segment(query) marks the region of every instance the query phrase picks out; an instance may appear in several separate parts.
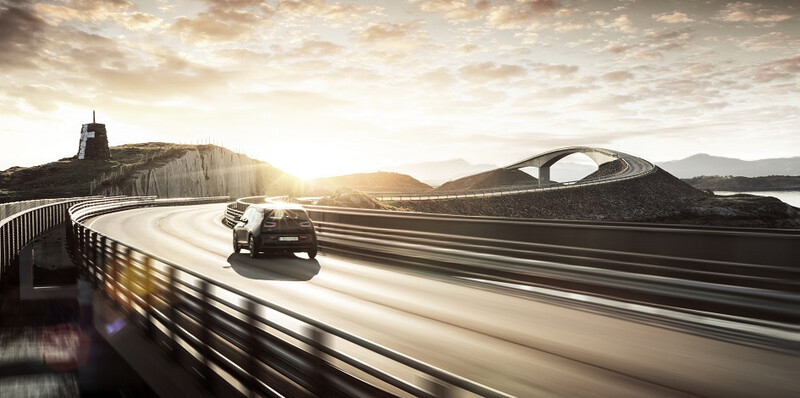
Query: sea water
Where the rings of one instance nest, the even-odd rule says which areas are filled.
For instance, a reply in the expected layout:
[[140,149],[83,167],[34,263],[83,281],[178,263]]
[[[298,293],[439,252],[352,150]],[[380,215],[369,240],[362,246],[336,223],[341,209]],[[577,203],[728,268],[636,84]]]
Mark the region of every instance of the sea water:
[[748,194],[762,196],[769,196],[777,198],[782,201],[791,205],[795,207],[800,207],[800,191],[746,191],[742,192],[722,191],[715,191],[715,195],[718,195]]

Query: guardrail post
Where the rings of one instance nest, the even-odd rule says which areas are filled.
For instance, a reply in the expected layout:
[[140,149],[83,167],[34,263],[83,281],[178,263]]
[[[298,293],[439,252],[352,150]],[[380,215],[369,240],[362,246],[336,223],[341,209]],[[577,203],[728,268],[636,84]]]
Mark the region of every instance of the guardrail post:
[[106,291],[107,273],[107,238],[104,236],[100,236],[100,261],[99,265],[100,271],[99,279],[100,277],[100,284],[103,288],[102,291]]
[[98,234],[95,232],[91,232],[91,239],[90,243],[91,247],[91,251],[88,256],[91,256],[91,264],[90,268],[91,272],[91,281],[93,288],[97,289],[99,285],[99,279],[97,273],[98,258],[100,254],[97,249],[98,247]]
[[179,360],[179,345],[177,341],[177,337],[175,331],[177,327],[177,311],[176,307],[178,303],[176,280],[176,269],[170,265],[168,272],[167,290],[167,303],[170,323],[172,324],[168,326],[169,336],[169,354],[171,359],[177,363]]
[[318,396],[325,396],[328,389],[327,375],[324,356],[325,355],[318,346],[325,346],[325,333],[317,327],[311,326],[308,328],[311,340],[316,344],[310,346],[311,358],[310,363],[311,368],[309,372],[311,379],[309,383],[312,388],[312,393]]
[[434,378],[429,378],[425,377],[424,379],[427,385],[427,390],[432,397],[443,398],[447,398],[453,396],[451,388],[447,385]]
[[248,299],[246,304],[247,318],[247,334],[245,343],[247,348],[247,357],[244,370],[246,371],[248,376],[245,382],[246,386],[249,390],[249,397],[257,397],[257,386],[259,382],[256,375],[259,373],[257,369],[258,365],[257,356],[258,351],[257,346],[258,342],[257,337],[259,330],[257,327],[256,313],[257,307],[255,302]]
[[118,263],[117,252],[118,246],[117,242],[112,240],[109,251],[110,251],[110,270],[108,270],[108,276],[110,280],[110,288],[109,295],[112,300],[112,303],[117,303],[118,298],[117,294],[118,272]]
[[149,256],[144,259],[144,268],[143,266],[145,276],[143,302],[144,300],[145,324],[145,333],[147,337],[152,339],[154,336],[154,328],[152,311],[153,303],[153,292],[154,286],[152,278],[152,260]]
[[[88,258],[89,254],[90,232],[86,229],[82,227],[82,259],[85,272],[89,272],[89,260]],[[91,278],[91,275],[87,275],[88,278]]]
[[202,362],[200,372],[203,384],[210,390],[212,390],[211,347],[211,334],[209,328],[212,328],[212,319],[210,311],[211,305],[209,296],[210,288],[210,284],[205,280],[200,280],[201,298],[201,302],[200,325],[202,325],[200,339],[200,353],[202,357]]
[[[130,274],[126,275],[127,269],[131,263],[132,252],[130,248],[126,246],[123,252],[123,261],[121,265],[122,269],[118,266],[117,269],[117,279],[121,285],[122,289],[122,295],[124,299],[125,304],[125,308],[128,312],[128,316],[133,313],[132,308],[133,310],[130,288],[131,287]],[[120,278],[120,272],[124,277],[127,283],[122,283],[122,278]]]

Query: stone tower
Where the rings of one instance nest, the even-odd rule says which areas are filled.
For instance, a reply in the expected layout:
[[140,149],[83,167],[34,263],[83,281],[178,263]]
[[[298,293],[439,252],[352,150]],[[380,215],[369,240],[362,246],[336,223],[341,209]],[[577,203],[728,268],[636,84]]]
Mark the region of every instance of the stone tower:
[[93,113],[93,122],[89,124],[82,124],[81,135],[79,144],[78,159],[97,160],[110,159],[111,156],[108,144],[107,134],[105,124],[96,123],[94,110]]

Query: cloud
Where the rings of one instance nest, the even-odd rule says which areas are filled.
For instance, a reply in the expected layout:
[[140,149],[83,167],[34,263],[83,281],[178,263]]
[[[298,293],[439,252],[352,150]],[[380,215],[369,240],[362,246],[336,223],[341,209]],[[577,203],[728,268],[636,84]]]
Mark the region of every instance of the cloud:
[[223,43],[251,39],[256,28],[263,23],[272,12],[270,8],[257,1],[249,0],[236,0],[230,1],[214,0],[207,10],[199,13],[193,17],[187,17],[183,16],[175,18],[169,28],[170,31],[179,35],[183,41],[197,43]]
[[633,38],[639,42],[634,43],[614,42],[610,43],[604,47],[594,51],[615,54],[624,54],[624,57],[646,62],[663,60],[663,56],[662,52],[669,51],[684,50],[688,48],[688,43],[694,38],[692,29],[677,30],[651,31],[645,34],[643,40],[639,37]]
[[492,8],[488,16],[488,21],[492,27],[502,29],[509,29],[521,27],[536,17],[550,14],[560,8],[560,2],[553,0],[516,0],[514,6],[506,5],[501,5]]
[[368,8],[353,4],[329,4],[324,0],[280,0],[276,6],[276,10],[283,15],[296,18],[313,16],[327,20],[341,22],[360,18],[361,14],[368,12]]
[[368,44],[377,46],[382,50],[409,50],[420,46],[425,41],[429,39],[428,34],[420,29],[423,24],[423,21],[411,21],[413,22],[395,23],[373,23],[359,32],[358,33],[361,41]]
[[608,82],[621,82],[629,80],[634,78],[634,75],[627,71],[620,70],[616,71],[608,72],[601,76],[602,79]]
[[0,66],[27,67],[32,67],[34,59],[38,57],[39,51],[45,42],[45,31],[47,27],[47,23],[30,9],[16,6],[7,6],[0,9],[0,54]]
[[456,23],[462,23],[474,21],[482,18],[487,14],[490,7],[490,2],[487,0],[478,0],[474,2],[472,7],[468,7],[466,6],[448,11],[445,15],[445,18],[451,22]]
[[733,2],[725,5],[725,7],[716,14],[715,19],[726,22],[770,23],[774,23],[784,21],[794,17],[791,15],[772,8],[768,8],[757,4],[746,2]]
[[782,32],[771,32],[766,34],[743,40],[737,40],[736,43],[741,48],[750,51],[761,51],[781,49],[789,47],[800,48],[800,38],[790,36]]
[[465,7],[464,1],[460,0],[427,0],[420,2],[420,10],[427,12],[443,12],[450,11],[458,9]]
[[539,66],[538,70],[544,73],[558,76],[562,78],[569,76],[577,72],[580,68],[576,65],[551,64],[547,65]]
[[319,58],[339,54],[343,51],[343,47],[332,42],[319,40],[305,40],[299,49],[297,49],[296,54],[300,56]]
[[693,22],[694,20],[688,17],[687,14],[678,11],[674,11],[671,13],[665,13],[652,15],[652,18],[657,21],[668,23],[682,23]]
[[632,27],[632,23],[627,15],[622,15],[614,19],[614,21],[603,27],[615,29],[625,33],[631,33],[636,30]]
[[466,55],[478,52],[481,52],[485,50],[480,46],[479,46],[475,44],[469,43],[467,44],[463,44],[458,47],[458,48],[461,53]]
[[526,71],[523,67],[516,65],[511,65],[505,64],[499,65],[492,62],[483,62],[462,66],[459,70],[461,76],[474,81],[482,82],[487,81],[508,80],[515,77],[522,77],[526,75]]
[[309,91],[293,90],[274,90],[274,91],[246,93],[243,97],[248,103],[259,103],[270,104],[278,108],[292,111],[300,113],[307,113],[331,110],[335,108],[350,104],[350,102],[319,93]]
[[516,0],[517,4],[518,4],[530,10],[535,13],[542,14],[548,13],[552,12],[561,7],[560,3],[555,0]]
[[126,0],[62,0],[57,4],[37,3],[35,6],[36,10],[45,18],[56,23],[66,21],[77,20],[85,22],[91,22],[111,19],[116,14],[121,13],[133,8],[133,3]]
[[118,16],[114,17],[115,21],[129,30],[142,30],[149,31],[155,29],[163,24],[163,20],[153,15],[141,12],[133,12],[131,13],[124,13]]
[[752,80],[758,83],[768,83],[777,80],[788,80],[796,78],[800,72],[800,55],[792,57],[776,60],[760,64],[750,73]]
[[439,88],[443,88],[450,87],[458,81],[448,68],[440,67],[423,73],[417,77],[417,81],[427,86]]

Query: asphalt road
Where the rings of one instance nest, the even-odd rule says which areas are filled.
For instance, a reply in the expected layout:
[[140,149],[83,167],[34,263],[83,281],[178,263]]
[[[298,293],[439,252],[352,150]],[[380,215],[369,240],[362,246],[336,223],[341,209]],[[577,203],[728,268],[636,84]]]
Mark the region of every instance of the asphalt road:
[[800,356],[724,341],[561,306],[539,300],[403,272],[377,263],[322,253],[313,261],[301,254],[250,259],[246,253],[232,254],[231,231],[219,223],[225,204],[180,207],[145,208],[104,215],[86,222],[91,228],[127,244],[155,254],[220,281],[470,379],[516,396],[612,396],[616,397],[671,396],[800,396]]

